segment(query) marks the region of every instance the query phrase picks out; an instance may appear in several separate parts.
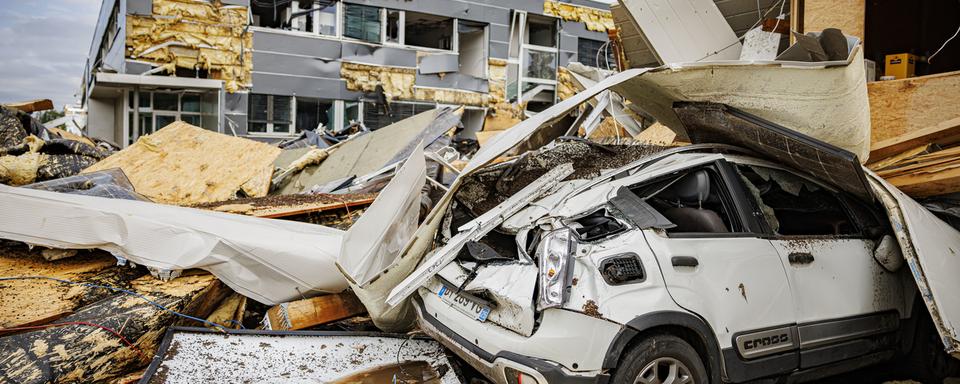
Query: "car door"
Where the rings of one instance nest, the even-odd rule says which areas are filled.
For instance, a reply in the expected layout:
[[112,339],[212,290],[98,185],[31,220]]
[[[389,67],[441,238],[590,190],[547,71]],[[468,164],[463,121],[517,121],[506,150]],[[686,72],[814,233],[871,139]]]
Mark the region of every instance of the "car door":
[[777,251],[763,234],[752,214],[748,211],[741,193],[728,189],[731,170],[722,161],[705,167],[691,169],[637,188],[634,192],[678,226],[667,230],[645,230],[644,234],[657,259],[669,293],[678,305],[701,316],[712,327],[722,350],[726,374],[733,381],[747,380],[792,370],[797,367],[794,305],[790,288]]
[[879,217],[872,207],[847,194],[775,166],[755,164],[737,164],[737,170],[746,186],[752,193],[771,234],[771,243],[776,250],[785,269],[794,301],[801,352],[801,368],[808,368],[883,350],[892,346],[901,315],[906,316],[904,289],[905,275],[888,271],[875,260],[873,253],[876,243],[886,231]]

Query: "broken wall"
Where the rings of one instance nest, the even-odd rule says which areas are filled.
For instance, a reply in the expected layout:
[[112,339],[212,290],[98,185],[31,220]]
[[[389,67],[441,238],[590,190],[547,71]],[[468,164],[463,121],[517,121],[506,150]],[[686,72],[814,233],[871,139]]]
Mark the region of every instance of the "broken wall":
[[543,2],[543,13],[547,15],[557,17],[567,21],[571,21],[583,23],[588,30],[592,31],[605,33],[609,30],[615,28],[613,17],[611,11],[589,7],[579,6],[567,3],[563,3],[556,1],[548,0]]
[[252,60],[252,33],[246,30],[248,15],[247,6],[225,5],[219,2],[208,3],[184,0],[153,0],[151,16],[127,15],[126,58],[151,63],[173,73],[179,68],[190,70],[207,70],[210,78],[224,80],[226,91],[231,92],[250,87],[251,82]]

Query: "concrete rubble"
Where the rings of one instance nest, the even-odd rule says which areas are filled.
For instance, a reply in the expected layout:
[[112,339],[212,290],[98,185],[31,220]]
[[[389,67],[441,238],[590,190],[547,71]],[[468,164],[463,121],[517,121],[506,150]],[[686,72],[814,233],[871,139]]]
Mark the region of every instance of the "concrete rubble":
[[[714,324],[695,344],[703,361],[682,366],[692,383],[821,378],[911,356],[922,347],[945,370],[922,379],[960,374],[960,283],[955,249],[960,249],[960,119],[951,103],[916,103],[930,111],[909,121],[878,102],[890,92],[868,80],[863,39],[832,28],[802,34],[764,17],[741,34],[714,1],[697,5],[695,28],[679,29],[691,16],[678,4],[647,0],[620,0],[608,11],[565,1],[544,0],[539,13],[610,36],[592,63],[606,57],[607,69],[571,61],[555,70],[555,79],[516,91],[515,67],[528,58],[483,58],[484,85],[473,91],[425,84],[478,80],[458,72],[466,64],[427,48],[401,66],[389,47],[343,43],[334,59],[315,64],[343,81],[328,92],[373,95],[391,120],[398,101],[433,100],[437,105],[369,129],[361,119],[323,123],[292,135],[239,136],[178,121],[133,137],[121,147],[76,130],[77,118],[62,118],[46,125],[30,114],[54,108],[47,99],[0,106],[0,381],[23,383],[187,383],[191,382],[460,383],[635,382],[623,371],[654,372],[617,360],[643,346],[643,337],[690,325],[685,343],[701,332],[689,321]],[[189,70],[223,81],[223,91],[243,94],[257,83],[251,9],[267,7],[257,2],[152,0],[149,10],[127,17],[124,58],[150,68],[143,76]],[[801,359],[819,348],[838,348],[830,358],[873,348],[854,364],[825,372]],[[824,303],[821,318],[799,319],[806,306],[860,293],[867,298],[844,309]],[[851,271],[835,259],[807,268],[839,248],[851,258],[862,252],[869,267]],[[826,286],[815,299],[780,302],[802,284]],[[954,78],[909,79],[911,91],[934,99],[919,84],[950,88]],[[766,263],[792,274],[782,279],[743,272]],[[638,311],[688,313],[648,325]],[[781,251],[794,270],[756,256],[763,250]],[[755,352],[744,346],[770,338],[789,345]],[[570,347],[578,331],[609,342]],[[846,292],[828,291],[838,279],[863,283]],[[837,328],[867,325],[864,334],[832,336]],[[891,364],[882,379],[913,377]],[[717,213],[748,209],[752,213],[725,220]],[[720,262],[688,252],[709,252],[732,260]],[[721,194],[719,180],[742,186]],[[838,196],[838,208],[829,207],[823,194]],[[788,177],[762,167],[798,170]],[[477,33],[468,22],[457,33]],[[829,226],[830,236],[812,230]]]

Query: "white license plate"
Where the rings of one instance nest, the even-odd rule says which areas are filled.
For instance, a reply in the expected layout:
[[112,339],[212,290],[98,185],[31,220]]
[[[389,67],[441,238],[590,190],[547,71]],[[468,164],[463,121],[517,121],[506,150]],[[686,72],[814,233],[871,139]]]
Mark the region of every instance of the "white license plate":
[[491,310],[489,306],[477,302],[463,295],[458,294],[444,285],[439,290],[438,295],[441,299],[463,313],[481,322],[485,322]]

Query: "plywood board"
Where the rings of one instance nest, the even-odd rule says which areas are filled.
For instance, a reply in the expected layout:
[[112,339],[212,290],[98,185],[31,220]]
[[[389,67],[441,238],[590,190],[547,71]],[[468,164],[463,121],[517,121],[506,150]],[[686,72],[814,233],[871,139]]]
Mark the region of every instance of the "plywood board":
[[804,0],[804,5],[802,27],[805,32],[816,31],[821,31],[827,28],[839,28],[844,34],[864,38],[865,22],[865,0]]
[[872,82],[867,84],[870,106],[872,132],[870,137],[873,144],[936,125],[942,122],[960,117],[960,108],[956,107],[960,101],[960,71],[896,80]]
[[248,139],[233,137],[202,129],[183,122],[176,122],[150,135],[143,137],[133,145],[87,168],[83,173],[87,173],[113,168],[121,168],[133,184],[136,191],[157,202],[184,205],[233,199],[241,188],[249,195],[254,197],[265,196],[269,188],[273,164],[282,149]]
[[919,146],[931,144],[937,144],[944,147],[950,145],[960,142],[960,117],[951,119],[932,126],[914,131],[908,132],[902,135],[881,141],[872,143],[870,155],[870,162],[872,162],[892,156],[902,152]]

